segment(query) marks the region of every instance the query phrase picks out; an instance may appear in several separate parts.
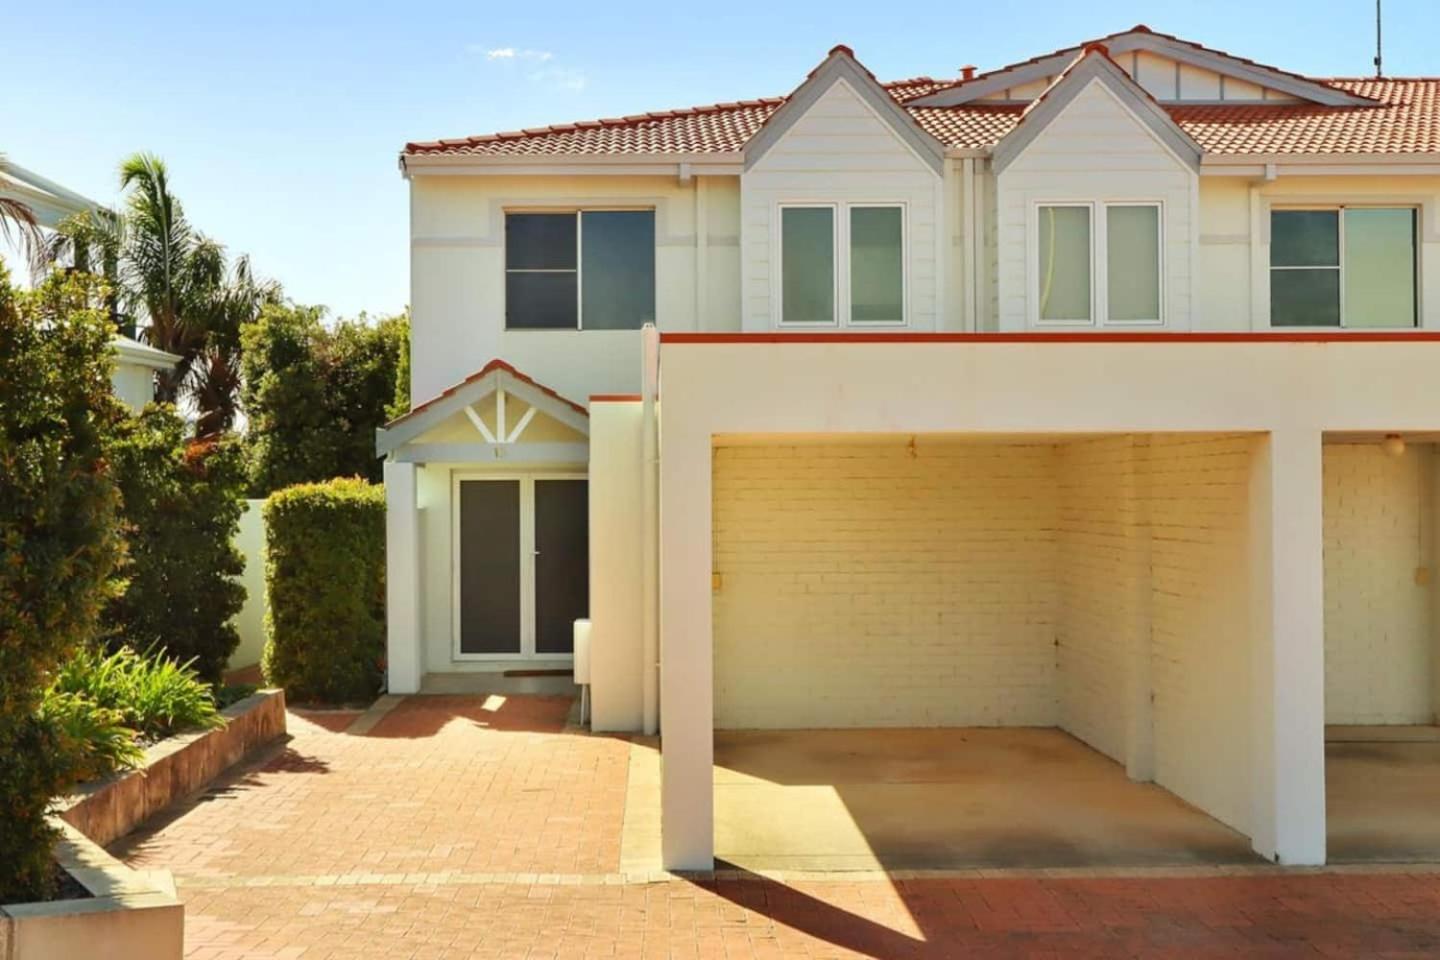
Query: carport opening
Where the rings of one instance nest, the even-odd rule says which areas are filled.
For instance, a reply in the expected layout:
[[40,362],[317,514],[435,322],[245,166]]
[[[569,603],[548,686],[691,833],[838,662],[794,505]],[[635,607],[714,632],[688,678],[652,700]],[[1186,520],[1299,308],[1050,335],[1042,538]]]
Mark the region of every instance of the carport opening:
[[1376,433],[1328,435],[1323,450],[1325,617],[1327,845],[1331,862],[1435,860],[1440,857],[1440,816],[1433,801],[1440,789],[1440,726],[1436,725],[1438,669],[1436,591],[1437,496],[1435,437]]
[[716,859],[749,869],[840,869],[1153,864],[1250,861],[1250,477],[1257,441],[1253,435],[1168,435],[756,437],[718,439],[713,457]]

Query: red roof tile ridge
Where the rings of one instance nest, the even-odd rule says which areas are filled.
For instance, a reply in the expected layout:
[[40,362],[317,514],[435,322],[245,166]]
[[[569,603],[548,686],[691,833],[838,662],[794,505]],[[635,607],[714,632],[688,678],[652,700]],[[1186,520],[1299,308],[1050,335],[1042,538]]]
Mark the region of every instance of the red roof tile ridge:
[[521,139],[555,133],[569,132],[582,128],[619,128],[632,126],[645,122],[685,116],[705,115],[755,107],[775,106],[785,102],[786,96],[732,101],[655,111],[623,116],[574,121],[518,130],[496,132],[465,137],[407,142],[404,153],[423,152],[447,147],[471,145],[513,139]]

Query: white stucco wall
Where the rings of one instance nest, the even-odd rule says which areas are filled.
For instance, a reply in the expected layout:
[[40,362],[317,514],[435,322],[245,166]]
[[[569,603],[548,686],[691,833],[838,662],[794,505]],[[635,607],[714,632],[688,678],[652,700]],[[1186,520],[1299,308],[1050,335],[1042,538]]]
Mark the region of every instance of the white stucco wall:
[[1433,723],[1432,674],[1435,644],[1433,622],[1433,575],[1417,577],[1417,572],[1433,570],[1433,449],[1427,444],[1411,444],[1402,456],[1390,456],[1376,443],[1327,445],[1324,452],[1326,719],[1331,724]]
[[642,408],[640,402],[608,401],[591,403],[591,456],[589,468],[590,522],[589,526],[591,621],[591,727],[597,731],[640,731],[643,719],[642,530],[643,519],[642,478]]
[[[776,324],[778,296],[779,205],[783,203],[899,203],[905,206],[906,238],[906,288],[908,328],[933,331],[947,308],[943,302],[943,276],[956,252],[940,240],[946,233],[943,181],[842,78],[830,87],[741,178],[743,319],[744,330],[770,330]],[[843,248],[837,256],[837,277],[844,277],[839,261],[849,256]],[[837,314],[845,298],[837,297]],[[841,328],[849,319],[841,315]]]
[[684,184],[675,176],[517,176],[415,175],[411,183],[412,401],[418,403],[431,399],[498,356],[572,400],[583,402],[592,393],[631,393],[639,387],[639,331],[504,330],[504,217],[506,210],[654,207],[656,218],[656,325],[668,331],[739,328],[739,265],[738,180],[733,177],[697,177]]
[[265,623],[266,602],[265,581],[265,532],[263,516],[264,499],[250,499],[245,501],[245,507],[234,542],[244,560],[244,568],[240,581],[246,591],[246,601],[234,622],[241,642],[226,663],[229,669],[248,667],[260,662],[266,640]]
[[[1154,201],[1162,204],[1162,297],[1165,329],[1184,330],[1191,326],[1198,176],[1182,162],[1102,83],[1093,80],[997,177],[999,325],[1002,330],[1019,330],[1034,326],[1037,272],[1036,204],[1043,202],[1094,201],[1092,227],[1105,215],[1100,201]],[[1098,248],[1093,290],[1105,281]],[[1096,317],[1092,328],[1104,327],[1103,317]]]
[[154,399],[154,381],[155,371],[153,367],[126,362],[119,358],[112,372],[112,387],[117,398],[133,411],[138,411]]

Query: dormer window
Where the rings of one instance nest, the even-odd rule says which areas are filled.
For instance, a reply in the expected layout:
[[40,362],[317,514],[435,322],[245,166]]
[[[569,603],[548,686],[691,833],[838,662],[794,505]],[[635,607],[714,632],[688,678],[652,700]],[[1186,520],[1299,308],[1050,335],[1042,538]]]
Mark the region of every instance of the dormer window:
[[1162,229],[1161,206],[1153,202],[1046,203],[1035,206],[1036,242],[1033,322],[1039,325],[1096,325],[1096,317],[1103,326],[1156,325],[1163,322],[1161,253]]
[[779,207],[780,257],[780,324],[786,326],[894,326],[906,323],[905,284],[905,211],[903,205],[879,203],[849,203],[841,204],[787,204]]

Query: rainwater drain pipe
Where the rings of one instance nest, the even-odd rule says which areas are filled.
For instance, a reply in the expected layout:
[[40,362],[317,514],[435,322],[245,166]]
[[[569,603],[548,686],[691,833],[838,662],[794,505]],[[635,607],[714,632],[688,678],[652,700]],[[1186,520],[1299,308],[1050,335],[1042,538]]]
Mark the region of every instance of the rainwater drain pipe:
[[659,568],[658,477],[659,464],[657,400],[659,369],[659,334],[654,324],[646,324],[642,331],[643,354],[642,393],[642,657],[643,733],[648,736],[654,736],[659,730],[659,607],[658,572]]

